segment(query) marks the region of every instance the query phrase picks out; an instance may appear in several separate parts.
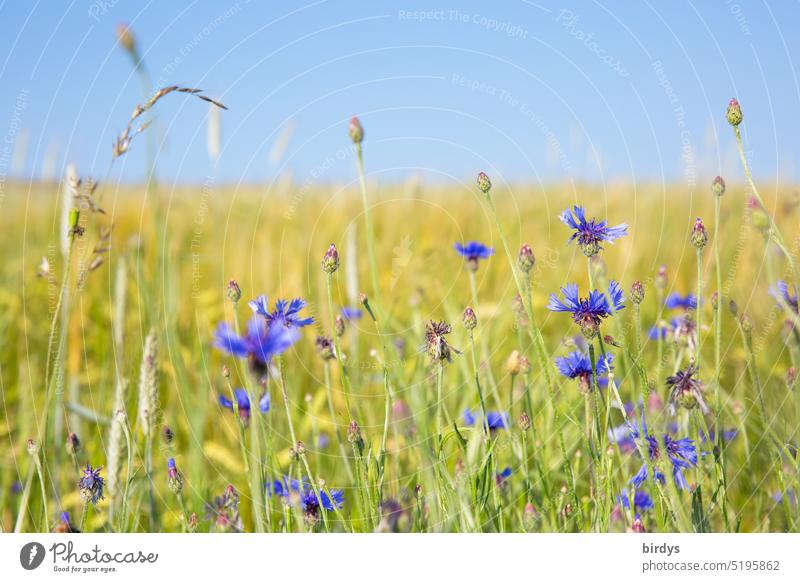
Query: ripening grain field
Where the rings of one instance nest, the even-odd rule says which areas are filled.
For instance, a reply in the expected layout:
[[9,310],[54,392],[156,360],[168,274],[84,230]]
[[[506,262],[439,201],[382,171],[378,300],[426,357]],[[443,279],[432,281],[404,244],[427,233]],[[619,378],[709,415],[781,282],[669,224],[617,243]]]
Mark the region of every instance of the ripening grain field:
[[[76,172],[61,184],[9,184],[0,215],[3,238],[0,290],[0,385],[0,524],[2,531],[165,532],[245,531],[250,532],[735,532],[798,531],[800,392],[795,384],[800,347],[795,265],[799,231],[797,193],[746,182],[746,173],[699,185],[690,194],[684,184],[546,185],[507,184],[482,174],[461,184],[385,184],[369,173],[369,139],[357,119],[342,125],[342,144],[351,144],[352,182],[326,186],[286,180],[252,187],[97,184]],[[113,155],[122,156],[133,140],[124,135]]]

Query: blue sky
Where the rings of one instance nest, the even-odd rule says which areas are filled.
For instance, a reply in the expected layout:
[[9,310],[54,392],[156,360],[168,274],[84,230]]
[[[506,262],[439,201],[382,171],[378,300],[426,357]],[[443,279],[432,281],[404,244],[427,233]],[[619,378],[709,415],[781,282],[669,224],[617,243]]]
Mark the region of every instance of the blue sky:
[[[723,117],[728,99],[737,95],[745,112],[744,132],[756,174],[762,179],[796,179],[800,134],[800,85],[792,56],[800,54],[800,41],[792,28],[800,16],[798,2],[540,2],[247,2],[137,2],[98,0],[91,2],[0,2],[0,171],[12,178],[62,173],[65,162],[76,161],[82,175],[106,176],[113,140],[142,96],[128,59],[117,44],[114,30],[119,21],[131,23],[154,84],[198,86],[230,107],[222,116],[222,154],[215,167],[209,160],[206,143],[207,105],[175,95],[158,105],[155,130],[161,140],[159,175],[172,182],[266,182],[287,171],[298,181],[331,182],[353,179],[353,161],[347,138],[348,118],[357,113],[365,126],[368,170],[384,181],[402,180],[412,175],[443,182],[471,179],[480,168],[513,181],[672,181],[692,190],[720,172],[735,181],[741,172],[735,162],[732,134]],[[116,180],[135,181],[142,177],[144,141],[112,168]]]

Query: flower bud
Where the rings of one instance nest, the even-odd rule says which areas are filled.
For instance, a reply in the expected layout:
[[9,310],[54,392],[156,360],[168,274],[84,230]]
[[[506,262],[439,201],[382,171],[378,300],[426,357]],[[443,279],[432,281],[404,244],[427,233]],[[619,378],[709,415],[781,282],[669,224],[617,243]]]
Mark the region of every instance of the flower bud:
[[712,182],[711,188],[714,195],[719,197],[725,194],[726,187],[725,182],[721,176],[716,176]]
[[339,314],[340,315],[336,315],[334,322],[334,332],[337,337],[342,337],[345,331],[345,322],[343,317]]
[[522,356],[520,359],[520,371],[522,374],[526,374],[530,372],[531,368],[531,366],[530,361],[528,357]]
[[729,310],[731,314],[735,317],[739,316],[738,315],[738,305],[732,298],[729,302]]
[[476,315],[474,311],[471,307],[467,307],[464,312],[463,317],[463,324],[466,329],[470,331],[474,330],[477,326],[477,319]]
[[520,249],[518,256],[518,265],[521,271],[528,273],[532,270],[535,265],[535,256],[529,244],[525,243]]
[[658,290],[663,292],[666,288],[668,284],[668,278],[666,265],[660,265],[655,281],[655,285]]
[[488,195],[491,189],[492,184],[488,175],[483,172],[479,172],[477,179],[477,183],[479,188],[483,193]]
[[39,445],[34,439],[30,438],[27,441],[27,451],[29,455],[34,456],[38,455],[39,449]]
[[753,325],[752,320],[746,313],[741,315],[740,320],[743,332],[746,334],[752,333]]
[[325,273],[332,274],[339,268],[339,254],[334,244],[330,244],[322,260],[322,269]]
[[696,249],[701,250],[707,245],[708,241],[708,236],[705,229],[703,222],[701,218],[697,218],[692,232],[691,239],[692,244],[694,245]]
[[742,110],[736,98],[730,100],[726,113],[726,117],[728,122],[731,126],[736,127],[740,124],[743,118]]
[[335,358],[335,348],[332,339],[326,336],[317,336],[315,343],[316,348],[319,355],[325,362],[334,358]]
[[175,436],[174,432],[169,425],[164,425],[161,432],[162,440],[166,445],[170,445],[173,443]]
[[513,350],[506,361],[506,370],[509,375],[515,376],[519,374],[521,369],[521,359],[519,351]]
[[229,368],[227,365],[223,365],[221,369],[221,373],[222,377],[226,379],[230,378],[231,373]]
[[350,121],[348,131],[350,138],[354,144],[359,144],[363,141],[364,137],[364,130],[362,125],[357,117],[353,116]]
[[794,385],[797,378],[797,370],[795,367],[791,367],[787,370],[785,379],[787,388],[791,390],[794,388]]
[[631,290],[631,300],[637,305],[642,303],[645,295],[645,290],[643,285],[640,280],[636,280],[632,285]]
[[168,485],[171,491],[177,495],[182,492],[184,481],[182,474],[178,470],[174,458],[170,458],[168,461]]
[[519,427],[521,431],[526,431],[530,429],[532,424],[531,420],[527,412],[523,411],[519,417],[518,422]]
[[229,300],[235,304],[240,300],[242,295],[241,290],[236,280],[232,279],[228,282],[227,291],[227,296]]

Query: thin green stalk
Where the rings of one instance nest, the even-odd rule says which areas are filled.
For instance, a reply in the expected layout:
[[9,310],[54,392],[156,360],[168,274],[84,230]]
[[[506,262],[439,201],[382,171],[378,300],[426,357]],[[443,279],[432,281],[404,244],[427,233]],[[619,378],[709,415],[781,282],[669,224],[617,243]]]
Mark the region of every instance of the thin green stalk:
[[[299,442],[296,436],[290,408],[286,381],[284,359],[278,356],[278,364],[282,394],[289,429],[293,447],[299,447]],[[305,470],[308,479],[317,500],[323,520],[325,529],[328,530],[328,524],[326,512],[323,506],[322,498],[319,492],[318,484],[311,471],[306,456],[305,451],[296,451]]]
[[[350,400],[350,387],[349,378],[343,362],[344,355],[341,349],[339,337],[333,329],[333,337],[336,354],[336,359],[339,366],[340,376],[340,381],[345,399],[345,403],[348,415],[348,420],[350,423],[353,419],[352,410]],[[327,273],[326,280],[328,304],[331,321],[332,323],[335,316],[335,312],[333,306],[332,279],[333,273]]]
[[33,480],[35,473],[35,465],[32,461],[29,466],[24,488],[23,490],[15,524],[14,533],[21,533],[28,507],[32,486]]
[[349,481],[352,482],[354,478],[353,472],[350,463],[349,455],[346,450],[337,424],[334,404],[329,361],[325,359],[324,366],[324,378],[326,389],[328,406],[334,433],[339,448],[340,454],[345,466],[348,476]]
[[[528,329],[534,348],[534,353],[537,358],[539,366],[545,377],[550,403],[553,408],[564,470],[567,476],[569,489],[573,504],[577,510],[579,526],[583,528],[584,518],[583,513],[577,493],[575,478],[564,440],[564,423],[561,413],[558,408],[550,361],[541,332],[537,325],[534,317],[530,295],[523,286],[519,278],[514,260],[509,248],[502,224],[496,210],[492,197],[486,192],[485,197],[491,212],[519,294],[524,298],[523,302],[529,322]],[[528,279],[528,288],[532,287]]]
[[367,238],[367,248],[370,267],[370,272],[374,298],[377,303],[378,312],[381,319],[384,318],[379,284],[378,282],[376,261],[375,257],[374,236],[373,226],[370,219],[369,208],[363,158],[363,153],[361,143],[356,143],[356,149],[358,165],[358,174],[364,212],[364,216]]

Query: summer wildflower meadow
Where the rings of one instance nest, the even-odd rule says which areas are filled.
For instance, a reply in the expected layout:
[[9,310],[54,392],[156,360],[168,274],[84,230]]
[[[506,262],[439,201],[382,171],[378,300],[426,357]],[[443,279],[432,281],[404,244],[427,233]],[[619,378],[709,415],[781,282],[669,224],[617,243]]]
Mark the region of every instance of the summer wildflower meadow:
[[[379,202],[379,177],[370,176],[370,127],[345,111],[339,117],[340,136],[352,166],[352,187],[332,204],[322,185],[298,203],[268,193],[230,203],[221,191],[208,200],[207,231],[195,261],[187,255],[193,244],[192,190],[160,196],[151,133],[161,101],[183,99],[224,119],[228,105],[191,86],[152,87],[134,33],[123,26],[117,36],[144,90],[108,154],[113,165],[135,147],[148,151],[145,193],[69,173],[55,202],[37,206],[25,237],[24,257],[5,257],[19,271],[0,288],[3,412],[0,421],[0,523],[4,532],[799,532],[800,430],[797,205],[762,197],[751,175],[741,130],[746,118],[737,99],[719,105],[719,118],[740,155],[744,187],[727,188],[722,176],[675,204],[691,204],[698,217],[687,222],[668,215],[659,234],[642,217],[662,210],[643,196],[636,216],[624,196],[602,197],[598,189],[541,193],[502,182],[475,167],[475,180],[455,194],[433,187],[422,196],[446,208],[458,231],[447,229],[408,193],[403,214],[388,213]],[[20,232],[8,208],[1,218],[6,233]],[[268,224],[253,222],[262,202],[269,208]],[[408,234],[415,251],[394,248],[401,234]],[[653,263],[655,247],[669,241]],[[25,302],[13,287],[25,287]]]

